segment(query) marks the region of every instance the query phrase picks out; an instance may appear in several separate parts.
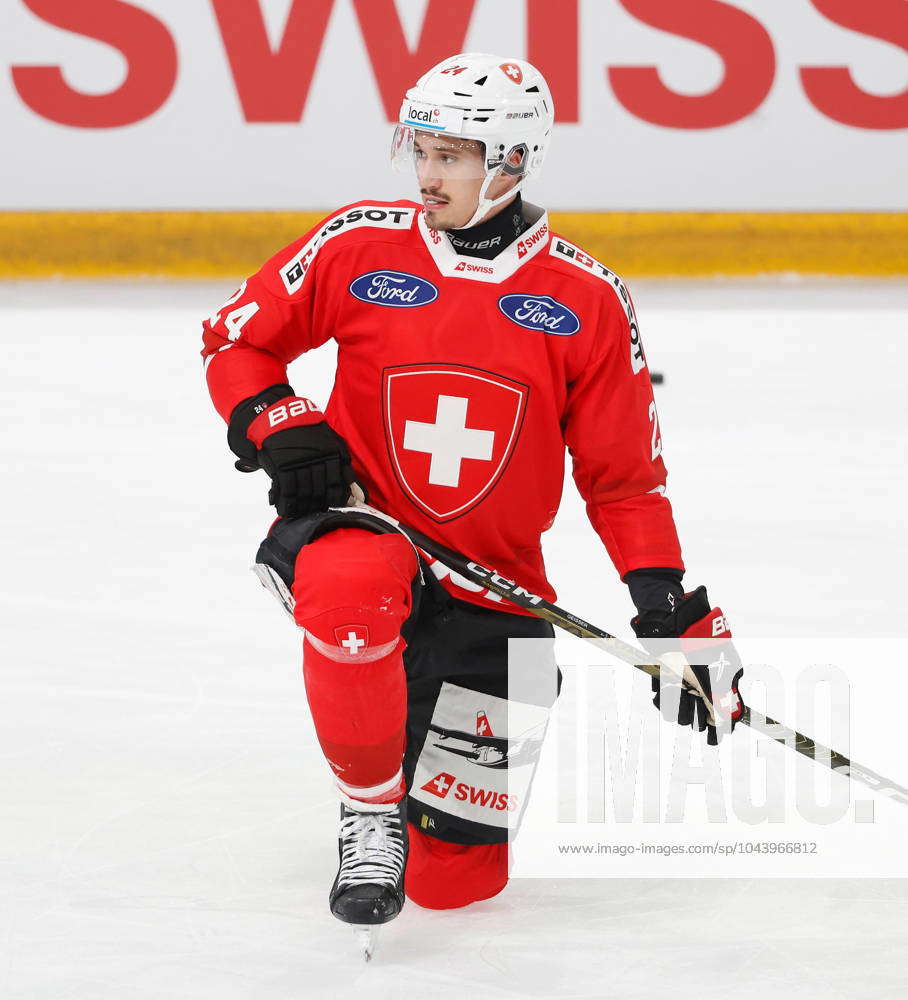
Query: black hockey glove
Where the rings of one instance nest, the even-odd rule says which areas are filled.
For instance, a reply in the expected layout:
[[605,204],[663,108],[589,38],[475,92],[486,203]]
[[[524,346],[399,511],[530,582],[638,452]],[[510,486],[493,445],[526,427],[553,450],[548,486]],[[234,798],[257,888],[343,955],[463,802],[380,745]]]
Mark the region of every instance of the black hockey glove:
[[[660,690],[660,678],[652,678],[655,705],[668,720],[701,732],[706,729],[708,745],[717,745],[722,735],[732,731],[743,714],[744,704],[737,687],[744,672],[740,658],[731,641],[731,633],[721,609],[711,607],[705,588],[701,586],[691,593],[670,600],[671,609],[643,611],[632,619],[631,625],[647,652],[673,660],[683,667],[685,660],[690,673],[685,673],[685,682],[679,684],[675,676],[663,668]],[[661,690],[666,694],[666,705],[661,704]]]
[[273,482],[268,496],[279,516],[291,518],[346,505],[355,477],[345,441],[329,426],[320,410],[310,401],[295,395],[290,385],[276,385],[239,404],[231,415],[228,431],[228,443],[239,459],[235,466],[242,472],[263,468]]

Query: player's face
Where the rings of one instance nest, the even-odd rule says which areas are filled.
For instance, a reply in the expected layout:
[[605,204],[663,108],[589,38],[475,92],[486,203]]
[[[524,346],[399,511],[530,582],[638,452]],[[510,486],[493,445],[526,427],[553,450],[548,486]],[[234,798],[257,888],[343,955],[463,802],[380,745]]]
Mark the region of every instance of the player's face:
[[[443,136],[418,133],[414,140],[414,156],[421,197],[426,211],[426,221],[430,227],[440,231],[464,227],[476,211],[483,182],[486,175],[483,143],[472,140],[454,140]],[[499,179],[492,184],[488,197],[495,197]]]

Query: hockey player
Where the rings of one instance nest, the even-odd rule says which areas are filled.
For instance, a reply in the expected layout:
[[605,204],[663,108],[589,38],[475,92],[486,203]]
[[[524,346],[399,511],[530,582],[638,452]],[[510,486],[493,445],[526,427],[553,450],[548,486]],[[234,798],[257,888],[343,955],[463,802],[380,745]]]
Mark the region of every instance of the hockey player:
[[[460,53],[430,70],[406,94],[392,142],[393,165],[415,171],[421,202],[364,201],[340,209],[272,259],[203,325],[208,387],[241,470],[264,469],[278,518],[258,552],[258,566],[304,630],[303,672],[314,725],[341,795],[340,867],[329,897],[333,914],[355,924],[377,924],[397,916],[406,895],[427,908],[458,907],[496,894],[508,881],[508,838],[525,803],[550,697],[527,702],[532,732],[508,733],[507,637],[551,638],[551,626],[434,563],[375,511],[385,512],[551,600],[539,540],[559,506],[565,446],[591,521],[639,611],[632,624],[639,637],[731,637],[720,611],[711,606],[702,587],[687,595],[681,583],[684,567],[665,485],[661,433],[634,305],[617,275],[567,239],[551,233],[546,212],[522,200],[522,186],[543,164],[552,134],[554,104],[543,76],[523,59]],[[338,346],[336,381],[325,413],[288,383],[288,363],[333,338]],[[718,735],[700,697],[684,689],[673,721]],[[730,726],[741,713],[738,662],[729,643]],[[362,488],[370,504],[344,507]],[[697,666],[704,691],[710,693],[708,672]]]

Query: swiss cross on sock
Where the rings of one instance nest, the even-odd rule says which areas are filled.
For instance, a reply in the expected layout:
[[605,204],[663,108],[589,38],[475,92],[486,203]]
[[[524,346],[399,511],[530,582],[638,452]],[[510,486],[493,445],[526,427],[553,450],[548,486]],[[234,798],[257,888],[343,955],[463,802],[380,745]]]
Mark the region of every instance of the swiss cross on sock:
[[337,627],[333,630],[338,646],[352,657],[359,655],[366,649],[369,643],[369,633],[367,625],[352,624]]

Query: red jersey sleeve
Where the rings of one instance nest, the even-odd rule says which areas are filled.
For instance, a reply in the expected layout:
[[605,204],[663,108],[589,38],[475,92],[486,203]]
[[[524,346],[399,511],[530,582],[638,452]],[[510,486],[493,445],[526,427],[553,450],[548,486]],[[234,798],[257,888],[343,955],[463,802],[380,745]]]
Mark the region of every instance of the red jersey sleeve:
[[330,336],[330,328],[321,309],[316,236],[322,228],[321,224],[273,257],[254,275],[242,283],[238,291],[203,324],[203,357],[209,393],[218,412],[226,421],[237,404],[270,386],[287,382],[287,366],[300,355],[326,342]]
[[[573,461],[573,475],[592,524],[605,545],[621,578],[630,570],[656,567],[684,569],[670,503],[664,494],[666,476],[658,414],[637,328],[617,301],[604,300],[600,320],[586,364],[569,387],[564,420],[565,439]],[[628,313],[633,319],[633,308],[628,297]]]

